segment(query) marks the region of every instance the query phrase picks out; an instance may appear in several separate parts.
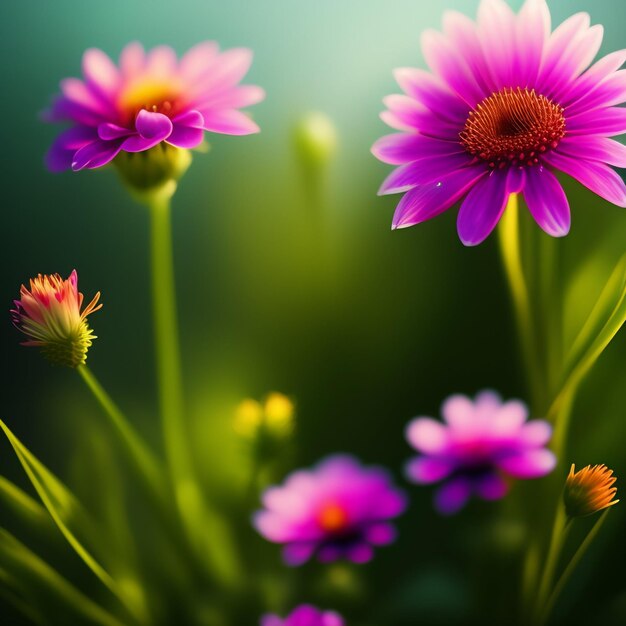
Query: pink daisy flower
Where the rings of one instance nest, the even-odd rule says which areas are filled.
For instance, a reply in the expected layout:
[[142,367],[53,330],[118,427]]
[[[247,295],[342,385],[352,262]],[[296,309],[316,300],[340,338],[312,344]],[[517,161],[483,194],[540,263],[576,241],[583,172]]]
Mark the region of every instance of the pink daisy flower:
[[621,207],[626,206],[626,186],[611,166],[626,167],[626,147],[609,138],[626,132],[626,94],[623,72],[618,70],[626,60],[626,49],[608,55],[589,67],[600,47],[604,31],[601,25],[591,26],[587,13],[577,13],[551,31],[551,16],[545,0],[527,0],[516,15],[503,0],[481,0],[476,23],[458,12],[444,13],[442,34],[431,29],[422,35],[422,51],[431,72],[407,68],[398,69],[394,74],[405,95],[388,95],[382,119],[399,132],[377,140],[371,151],[382,161],[399,166],[382,184],[379,194],[404,193],[393,218],[393,229],[408,227],[433,218],[462,199],[457,222],[459,237],[465,245],[478,245],[492,232],[504,211],[510,194],[522,194],[533,218],[546,233],[557,237],[566,235],[570,227],[570,209],[564,190],[554,174],[560,171],[571,176],[603,198]]
[[268,614],[261,619],[260,626],[344,626],[345,622],[339,614],[333,611],[322,611],[311,605],[303,604],[294,609],[288,616],[283,619],[276,615]]
[[528,409],[522,402],[515,400],[505,402],[493,391],[483,391],[477,395],[474,401],[463,395],[451,395],[441,407],[445,424],[428,417],[418,417],[409,423],[406,432],[407,441],[421,454],[408,463],[406,473],[411,481],[421,484],[444,483],[435,494],[435,507],[441,514],[453,514],[462,509],[472,494],[487,500],[503,498],[508,490],[507,478],[529,479],[544,476],[553,470],[557,460],[552,452],[544,448],[550,439],[553,430],[546,420],[532,420],[527,423]]
[[300,565],[315,555],[324,562],[345,558],[357,563],[367,562],[373,557],[374,546],[390,544],[395,540],[395,528],[389,521],[401,514],[406,506],[405,494],[393,486],[387,471],[378,467],[363,467],[354,457],[339,455],[324,460],[311,470],[300,470],[290,475],[282,486],[269,488],[262,496],[264,510],[257,512],[254,518],[254,525],[261,535],[270,541],[284,545],[284,560],[291,565]]
[[251,66],[252,51],[242,48],[220,52],[216,42],[203,42],[192,48],[180,60],[169,46],[159,46],[146,53],[139,43],[130,43],[121,53],[118,67],[100,49],[88,49],[82,57],[83,79],[68,78],[61,81],[61,92],[45,115],[47,122],[70,122],[71,127],[59,135],[45,158],[49,169],[56,171],[68,169],[98,168],[110,162],[121,151],[132,153],[149,150],[162,142],[180,148],[195,148],[202,142],[205,131],[235,135],[242,135],[259,132],[259,127],[239,109],[262,101],[264,93],[260,87],[238,84]]

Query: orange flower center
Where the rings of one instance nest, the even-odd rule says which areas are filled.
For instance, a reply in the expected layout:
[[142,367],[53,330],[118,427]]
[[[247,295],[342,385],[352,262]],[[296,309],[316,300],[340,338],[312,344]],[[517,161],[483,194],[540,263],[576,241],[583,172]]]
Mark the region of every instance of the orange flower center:
[[471,111],[463,129],[459,135],[462,144],[469,153],[487,162],[490,168],[502,168],[507,165],[520,166],[531,166],[537,164],[541,154],[556,147],[565,134],[565,126],[564,109],[544,96],[526,88],[518,88],[505,88],[483,100]]
[[333,502],[329,502],[322,506],[318,514],[318,518],[317,518],[319,525],[325,532],[332,533],[340,533],[346,530],[349,525],[349,518],[345,508],[338,504]]

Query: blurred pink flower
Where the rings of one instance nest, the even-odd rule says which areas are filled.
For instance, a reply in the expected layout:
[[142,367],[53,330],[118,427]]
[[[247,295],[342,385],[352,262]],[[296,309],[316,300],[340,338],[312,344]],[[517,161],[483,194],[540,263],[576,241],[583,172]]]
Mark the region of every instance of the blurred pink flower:
[[251,65],[252,51],[240,48],[220,52],[216,42],[203,42],[192,48],[179,60],[171,47],[159,46],[146,53],[139,43],[130,43],[121,53],[118,67],[100,49],[89,49],[84,53],[82,65],[84,79],[68,78],[61,81],[61,92],[45,115],[45,120],[53,122],[69,122],[71,127],[59,135],[47,155],[47,166],[54,171],[101,167],[112,160],[121,151],[133,153],[148,150],[162,142],[181,148],[194,148],[202,142],[205,131],[235,135],[242,135],[259,132],[259,128],[250,118],[239,110],[262,100],[265,94],[260,87],[238,84]]
[[462,199],[457,222],[459,237],[465,245],[478,245],[492,232],[504,211],[510,194],[522,193],[532,217],[545,232],[556,237],[567,235],[571,225],[569,203],[555,172],[565,172],[603,198],[619,206],[626,207],[626,185],[611,166],[626,167],[626,146],[609,138],[626,132],[626,88],[622,71],[618,71],[626,59],[626,49],[615,52],[590,65],[601,46],[604,29],[599,25],[590,26],[589,14],[576,13],[551,32],[551,16],[545,0],[526,0],[517,16],[503,0],[481,0],[476,23],[460,13],[448,10],[443,17],[443,34],[430,29],[422,35],[422,52],[431,72],[409,68],[396,69],[395,76],[405,94],[387,96],[382,120],[401,133],[384,136],[371,149],[381,161],[400,166],[384,181],[379,194],[404,193],[393,218],[393,228],[405,228],[434,218]]
[[499,499],[506,494],[508,487],[505,477],[526,479],[544,476],[553,470],[557,460],[552,452],[544,448],[551,436],[551,427],[544,419],[527,422],[528,410],[522,402],[516,400],[504,401],[493,391],[483,391],[477,395],[474,401],[463,395],[451,395],[441,407],[445,424],[428,417],[418,417],[409,423],[406,432],[407,441],[421,454],[407,464],[407,477],[420,485],[445,481],[435,494],[435,507],[441,514],[454,514],[462,508],[472,494],[487,500]]
[[289,616],[283,619],[275,615],[266,615],[261,619],[260,626],[344,626],[345,623],[342,617],[334,611],[322,611],[310,605],[299,605]]
[[291,565],[300,565],[316,554],[319,560],[325,562],[343,558],[359,563],[369,561],[373,555],[373,547],[392,543],[395,538],[395,529],[389,520],[401,514],[406,506],[405,494],[394,487],[386,471],[378,467],[364,467],[351,456],[339,455],[324,460],[311,470],[300,470],[290,475],[282,486],[270,488],[261,496],[265,509],[256,513],[253,523],[261,535],[272,542],[284,544],[284,560]]

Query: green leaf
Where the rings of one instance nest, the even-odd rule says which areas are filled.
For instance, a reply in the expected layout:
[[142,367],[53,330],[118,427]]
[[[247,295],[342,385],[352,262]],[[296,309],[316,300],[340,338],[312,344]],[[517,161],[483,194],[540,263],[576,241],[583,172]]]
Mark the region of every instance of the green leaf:
[[[102,583],[119,599],[133,617],[137,618],[137,609],[132,600],[104,567],[97,560],[85,545],[98,546],[98,531],[80,504],[68,488],[41,463],[19,440],[1,419],[0,426],[6,435],[26,473],[53,520],[64,537],[77,554]],[[104,545],[100,552],[104,553]]]
[[579,384],[626,321],[626,256],[624,254],[616,266],[600,295],[588,318],[573,344],[566,359],[565,373],[559,396],[567,395],[574,392]]
[[0,586],[4,596],[32,621],[38,624],[52,623],[59,624],[94,624],[102,626],[123,626],[122,622],[87,597],[39,557],[7,531],[0,527]]
[[0,475],[0,500],[13,514],[18,519],[20,523],[42,534],[51,535],[49,534],[58,532],[47,510],[29,495],[20,488],[5,477]]

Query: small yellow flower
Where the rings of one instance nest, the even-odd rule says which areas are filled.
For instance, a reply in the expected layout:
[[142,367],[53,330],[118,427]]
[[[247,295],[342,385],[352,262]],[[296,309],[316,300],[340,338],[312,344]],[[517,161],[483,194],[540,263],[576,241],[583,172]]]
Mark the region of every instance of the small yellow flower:
[[282,437],[287,435],[292,431],[295,411],[293,402],[285,395],[277,392],[270,392],[262,403],[256,400],[248,398],[243,400],[236,409],[233,424],[234,430],[241,436],[248,438],[255,438],[261,429],[265,429],[270,434],[277,437]]
[[587,466],[577,472],[573,463],[565,483],[564,500],[566,512],[569,518],[591,515],[615,504],[620,500],[614,499],[618,489],[612,485],[617,481],[612,471],[604,465]]
[[265,417],[265,423],[268,429],[275,434],[280,435],[285,435],[290,433],[293,427],[294,416],[295,410],[293,402],[285,395],[277,392],[272,392],[266,398],[264,407]]

